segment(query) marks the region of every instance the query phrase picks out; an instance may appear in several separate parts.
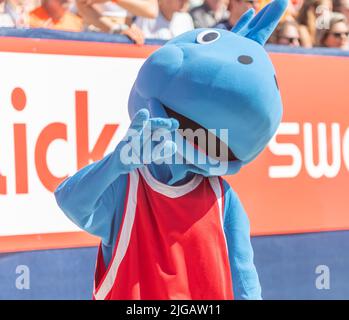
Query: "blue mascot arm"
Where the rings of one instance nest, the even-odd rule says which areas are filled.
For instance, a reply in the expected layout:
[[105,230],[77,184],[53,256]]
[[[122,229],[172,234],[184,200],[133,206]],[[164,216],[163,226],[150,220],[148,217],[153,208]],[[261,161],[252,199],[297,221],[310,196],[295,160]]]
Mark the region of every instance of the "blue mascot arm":
[[[81,228],[86,231],[101,238],[104,245],[108,245],[112,244],[115,234],[119,231],[115,229],[120,223],[126,191],[127,181],[127,174],[132,171],[143,166],[146,152],[151,152],[152,156],[150,160],[155,161],[171,157],[176,151],[175,143],[171,141],[164,141],[162,147],[163,153],[153,155],[152,150],[144,149],[143,155],[143,146],[140,142],[150,138],[155,131],[164,129],[171,131],[178,129],[178,123],[175,119],[150,118],[149,110],[141,109],[134,117],[129,129],[124,138],[117,146],[114,151],[103,159],[84,168],[71,177],[67,179],[56,189],[55,194],[56,200],[59,206],[69,219]],[[160,142],[157,145],[152,143],[152,148],[157,147]],[[118,221],[113,221],[115,217]]]
[[224,229],[227,241],[232,278],[233,284],[234,298],[239,300],[244,299],[257,300],[261,299],[261,288],[257,272],[253,260],[253,250],[250,239],[250,226],[248,218],[244,209],[237,195],[232,189],[226,181],[224,181],[224,197],[225,201],[224,224]]
[[117,159],[113,152],[101,160],[87,166],[79,171],[74,175],[63,182],[55,191],[56,200],[59,206],[69,219],[82,229],[93,235],[100,237],[104,245],[111,244],[112,240],[111,238],[112,226],[119,222],[114,221],[115,216],[120,221],[126,191],[127,181],[127,175],[122,175],[118,169]]

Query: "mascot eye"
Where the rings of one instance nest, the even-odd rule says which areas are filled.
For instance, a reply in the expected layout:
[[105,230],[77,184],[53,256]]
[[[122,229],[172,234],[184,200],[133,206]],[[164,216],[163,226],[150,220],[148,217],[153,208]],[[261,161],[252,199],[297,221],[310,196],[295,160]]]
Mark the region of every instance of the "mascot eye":
[[212,43],[216,41],[220,38],[220,34],[218,31],[212,30],[208,30],[201,32],[197,37],[197,39],[196,39],[199,44],[208,44]]

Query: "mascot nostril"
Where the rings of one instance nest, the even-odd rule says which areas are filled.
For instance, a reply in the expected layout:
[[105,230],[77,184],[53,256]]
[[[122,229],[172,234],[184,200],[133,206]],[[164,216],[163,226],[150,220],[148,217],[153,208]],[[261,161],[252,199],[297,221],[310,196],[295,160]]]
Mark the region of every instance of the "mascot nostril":
[[178,36],[153,53],[142,66],[130,94],[128,106],[131,124],[127,133],[112,153],[101,160],[84,168],[61,184],[55,192],[57,202],[67,216],[84,230],[101,238],[96,267],[93,298],[98,299],[185,299],[208,300],[231,299],[261,299],[261,289],[253,258],[248,218],[238,196],[221,175],[234,174],[260,154],[277,130],[282,116],[282,104],[273,66],[263,46],[277,25],[287,6],[287,0],[273,0],[255,16],[253,8],[246,12],[231,31],[212,29],[197,29]]
[[279,90],[278,80],[277,79],[275,74],[274,77],[274,78],[277,89]]
[[242,64],[249,64],[253,63],[253,58],[249,56],[245,55],[242,55],[238,57],[238,61]]

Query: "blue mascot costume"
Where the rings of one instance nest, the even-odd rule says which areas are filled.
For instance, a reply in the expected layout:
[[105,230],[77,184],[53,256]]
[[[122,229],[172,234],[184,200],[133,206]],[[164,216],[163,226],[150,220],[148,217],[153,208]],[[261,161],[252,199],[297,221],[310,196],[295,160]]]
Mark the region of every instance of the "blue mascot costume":
[[77,225],[88,232],[102,238],[96,265],[94,299],[261,299],[261,290],[253,259],[248,218],[237,195],[221,176],[238,172],[242,166],[252,161],[265,147],[278,128],[282,115],[282,104],[273,66],[263,46],[275,28],[287,6],[287,0],[274,0],[255,15],[253,9],[246,12],[231,31],[215,29],[198,29],[178,36],[153,53],[144,63],[133,86],[129,100],[129,113],[132,120],[127,134],[110,155],[84,168],[63,182],[55,192],[57,202],[66,215]]

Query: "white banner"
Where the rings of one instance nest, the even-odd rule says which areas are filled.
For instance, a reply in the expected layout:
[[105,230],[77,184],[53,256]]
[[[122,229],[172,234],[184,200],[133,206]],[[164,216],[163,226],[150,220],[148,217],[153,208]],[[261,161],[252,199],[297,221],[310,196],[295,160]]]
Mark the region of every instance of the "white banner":
[[0,236],[77,231],[77,227],[67,219],[58,207],[50,190],[58,179],[75,173],[80,165],[103,153],[109,153],[126,131],[129,121],[127,109],[128,94],[144,59],[91,57],[83,56],[54,55],[19,53],[0,53],[0,72],[1,76],[0,89]]

